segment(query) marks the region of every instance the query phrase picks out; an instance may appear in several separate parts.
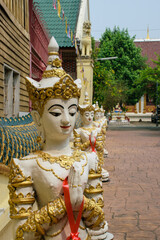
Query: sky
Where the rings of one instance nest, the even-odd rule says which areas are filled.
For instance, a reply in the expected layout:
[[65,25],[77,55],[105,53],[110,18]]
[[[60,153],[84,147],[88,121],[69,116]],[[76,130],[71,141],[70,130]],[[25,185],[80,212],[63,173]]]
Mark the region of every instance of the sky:
[[147,26],[149,29],[149,35],[150,39],[160,39],[160,0],[89,0],[90,4],[90,10],[91,32],[92,36],[97,40],[101,38],[101,36],[105,31],[106,27],[112,29],[116,26],[119,26],[120,29],[128,29],[129,34],[131,37],[136,36],[136,39],[145,39],[147,36]]

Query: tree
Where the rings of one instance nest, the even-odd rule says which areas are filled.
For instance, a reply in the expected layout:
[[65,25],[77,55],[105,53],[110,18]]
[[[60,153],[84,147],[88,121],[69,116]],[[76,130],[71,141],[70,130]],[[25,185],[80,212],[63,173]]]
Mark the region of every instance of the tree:
[[144,89],[145,89],[145,93],[149,96],[149,98],[153,99],[153,103],[156,105],[160,104],[160,55],[156,54],[157,56],[157,60],[153,60],[153,62],[157,65],[154,68],[148,67],[141,72],[140,77],[137,81],[139,81]]
[[100,104],[107,105],[107,101],[111,102],[113,106],[118,103],[135,104],[140,98],[144,94],[144,89],[141,85],[140,81],[138,81],[141,71],[146,68],[145,58],[141,56],[141,49],[136,47],[134,43],[134,37],[132,38],[128,35],[128,30],[120,30],[119,27],[115,27],[112,32],[108,27],[100,40],[99,50],[95,50],[93,47],[93,58],[96,60],[96,58],[117,57],[117,59],[105,61],[95,61],[94,64],[94,73],[93,77],[94,83],[94,100],[99,100]]

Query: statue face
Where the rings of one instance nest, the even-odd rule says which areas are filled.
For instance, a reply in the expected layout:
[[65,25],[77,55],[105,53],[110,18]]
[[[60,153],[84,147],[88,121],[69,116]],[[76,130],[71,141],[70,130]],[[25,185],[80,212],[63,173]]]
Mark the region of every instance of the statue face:
[[82,118],[83,124],[88,125],[93,122],[94,115],[94,111],[85,111],[82,116]]
[[72,132],[75,125],[77,109],[78,105],[78,100],[77,98],[73,98],[68,100],[58,99],[52,99],[48,100],[44,107],[44,110],[42,116],[42,123],[44,130],[46,138],[47,140],[47,138],[51,140],[58,140],[63,139],[70,136],[71,132]]
[[96,112],[95,114],[95,118],[96,122],[98,120],[100,120],[101,116],[101,112]]
[[104,112],[101,112],[101,117],[104,117]]

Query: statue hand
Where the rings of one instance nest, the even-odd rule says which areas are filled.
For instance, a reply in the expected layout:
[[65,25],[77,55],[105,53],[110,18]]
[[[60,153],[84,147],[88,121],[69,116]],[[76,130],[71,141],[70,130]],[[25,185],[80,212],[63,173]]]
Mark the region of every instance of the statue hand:
[[80,206],[83,200],[83,191],[81,182],[81,178],[80,176],[81,170],[78,163],[75,162],[71,168],[70,171],[68,178],[68,182],[70,195],[70,199],[72,206],[73,211],[79,211]]
[[94,145],[96,140],[96,135],[95,137],[93,130],[91,133],[91,141],[92,145]]

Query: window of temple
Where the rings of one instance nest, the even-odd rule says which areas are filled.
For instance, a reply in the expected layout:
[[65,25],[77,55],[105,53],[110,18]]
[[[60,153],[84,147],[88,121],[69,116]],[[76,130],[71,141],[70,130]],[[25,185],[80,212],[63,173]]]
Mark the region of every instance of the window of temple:
[[4,67],[4,116],[8,118],[11,117],[18,117],[19,113],[19,102],[20,96],[19,98],[20,84],[20,74],[15,70],[6,65]]

